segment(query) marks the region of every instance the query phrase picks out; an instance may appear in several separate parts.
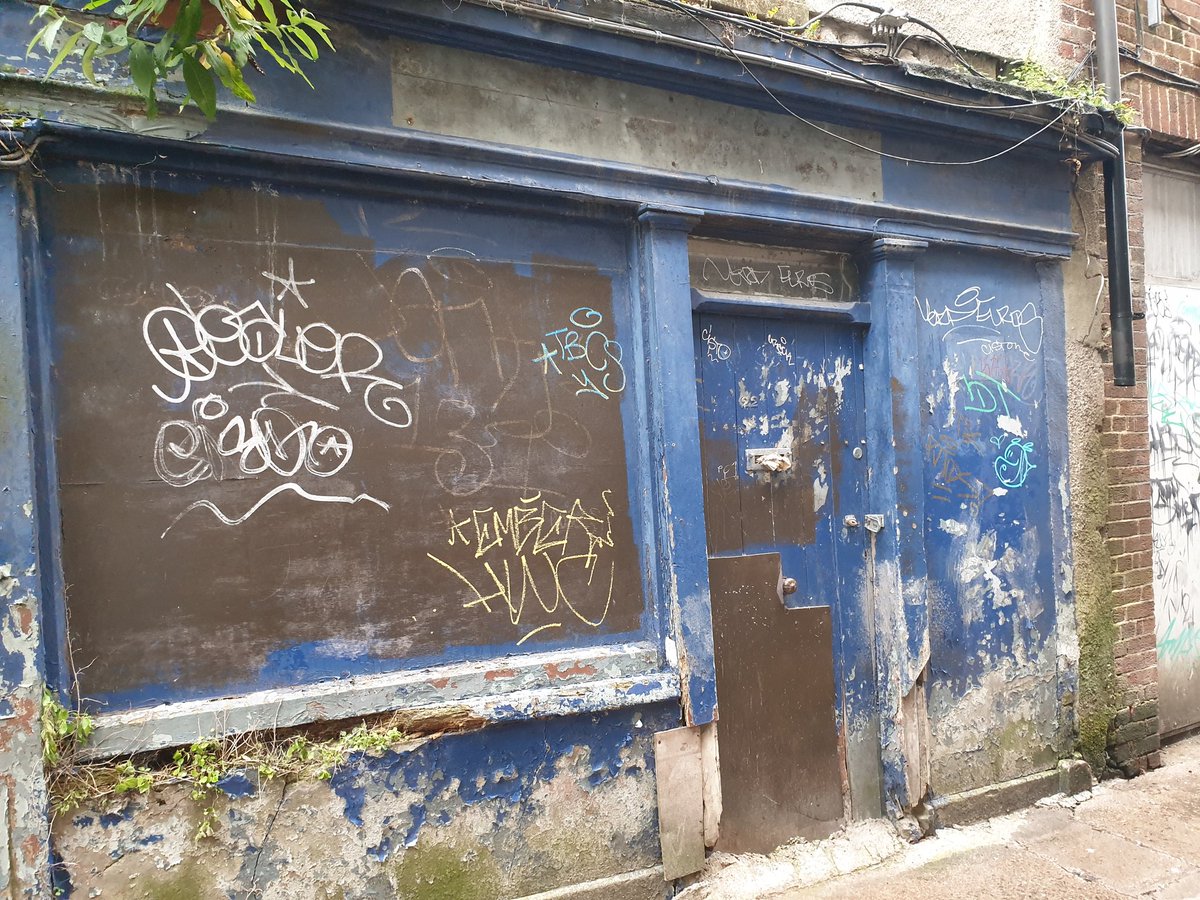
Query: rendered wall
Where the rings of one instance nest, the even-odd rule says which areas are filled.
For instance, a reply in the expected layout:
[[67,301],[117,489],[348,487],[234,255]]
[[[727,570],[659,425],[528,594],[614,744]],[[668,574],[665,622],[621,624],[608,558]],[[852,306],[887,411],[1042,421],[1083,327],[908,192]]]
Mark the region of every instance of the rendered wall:
[[666,893],[660,867],[654,782],[653,732],[675,726],[679,707],[670,704],[584,717],[567,717],[434,738],[411,749],[355,758],[328,781],[260,781],[252,771],[243,779],[230,779],[216,804],[218,823],[213,837],[194,839],[202,808],[183,786],[158,790],[146,797],[78,809],[56,825],[57,885],[68,896],[108,896],[156,899],[174,897],[214,898],[251,893],[270,898],[388,898],[464,900],[522,896],[566,885],[633,873],[608,884],[598,896],[652,898]]

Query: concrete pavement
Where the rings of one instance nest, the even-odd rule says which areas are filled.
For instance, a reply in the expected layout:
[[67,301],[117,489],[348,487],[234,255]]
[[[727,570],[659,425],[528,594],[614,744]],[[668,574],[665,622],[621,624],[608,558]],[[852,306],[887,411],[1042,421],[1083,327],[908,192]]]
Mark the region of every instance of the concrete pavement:
[[946,828],[914,845],[906,845],[879,828],[886,823],[864,823],[827,842],[781,848],[769,857],[738,858],[722,869],[718,859],[704,881],[683,892],[689,900],[840,898],[871,900],[875,898],[919,897],[923,900],[1094,898],[1142,897],[1157,900],[1200,899],[1200,736],[1164,748],[1164,767],[1134,780],[1106,782],[1078,798],[1064,798],[1061,805],[1039,806],[963,828]]

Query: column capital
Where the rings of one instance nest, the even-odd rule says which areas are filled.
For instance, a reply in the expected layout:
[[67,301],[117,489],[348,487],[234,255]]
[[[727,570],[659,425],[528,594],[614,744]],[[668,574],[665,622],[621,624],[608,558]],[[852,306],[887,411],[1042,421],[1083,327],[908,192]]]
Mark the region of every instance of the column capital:
[[690,232],[703,216],[703,211],[697,208],[685,207],[644,205],[638,209],[637,218],[639,222],[659,230],[668,230]]
[[907,259],[914,259],[925,251],[929,245],[928,241],[917,239],[894,236],[885,236],[871,241],[866,247],[864,256],[872,262],[886,259],[902,260]]

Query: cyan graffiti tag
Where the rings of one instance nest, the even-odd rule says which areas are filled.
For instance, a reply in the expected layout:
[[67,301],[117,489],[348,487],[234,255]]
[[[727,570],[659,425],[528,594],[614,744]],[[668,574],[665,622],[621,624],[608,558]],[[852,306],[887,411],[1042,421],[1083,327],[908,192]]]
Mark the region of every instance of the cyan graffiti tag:
[[1007,444],[1003,444],[1005,435],[997,435],[990,440],[1001,450],[994,463],[994,471],[1002,486],[1006,488],[1020,488],[1025,484],[1030,472],[1037,467],[1030,459],[1034,449],[1033,443],[1019,437],[1009,436]]
[[552,367],[555,374],[564,375],[563,365],[567,368],[567,373],[580,386],[576,395],[591,393],[605,399],[624,390],[626,378],[622,363],[623,350],[619,343],[605,334],[600,328],[604,315],[591,307],[579,307],[572,312],[569,318],[570,327],[562,327],[546,333],[541,346],[542,353],[531,362],[543,364],[543,374],[549,374]]
[[1163,662],[1173,659],[1190,659],[1196,657],[1200,651],[1200,627],[1183,623],[1176,619],[1170,619],[1165,632],[1158,636],[1157,641],[1158,660]]

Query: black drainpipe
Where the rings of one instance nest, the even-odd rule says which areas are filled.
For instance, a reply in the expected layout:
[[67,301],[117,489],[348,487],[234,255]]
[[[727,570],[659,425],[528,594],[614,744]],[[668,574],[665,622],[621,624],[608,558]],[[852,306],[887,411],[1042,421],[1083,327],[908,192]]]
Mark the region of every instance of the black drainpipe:
[[[1134,364],[1132,322],[1132,292],[1129,267],[1129,243],[1123,127],[1118,125],[1112,138],[1118,152],[1114,158],[1106,158],[1104,162],[1105,198],[1113,378],[1117,386],[1127,387],[1136,385]],[[1116,0],[1093,0],[1099,78],[1105,84],[1107,100],[1114,104],[1120,102],[1120,69],[1116,22]]]

